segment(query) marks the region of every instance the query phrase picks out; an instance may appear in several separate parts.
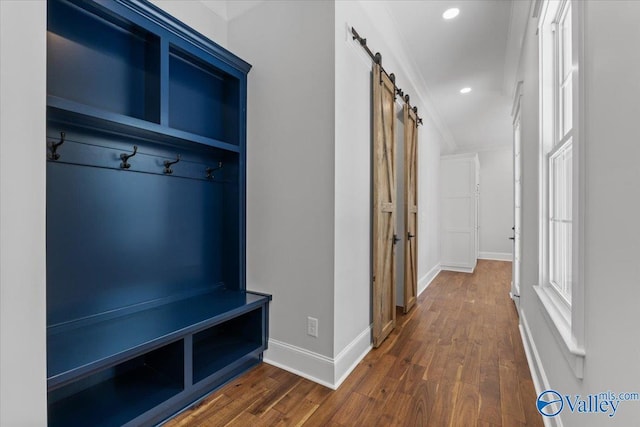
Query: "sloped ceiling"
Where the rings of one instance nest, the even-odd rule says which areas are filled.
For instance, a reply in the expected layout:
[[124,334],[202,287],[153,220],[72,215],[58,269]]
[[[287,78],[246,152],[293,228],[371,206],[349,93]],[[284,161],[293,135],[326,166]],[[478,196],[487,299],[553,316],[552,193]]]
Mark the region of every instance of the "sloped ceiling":
[[[432,102],[435,103],[443,121],[451,133],[458,151],[480,150],[500,146],[510,146],[512,139],[511,112],[511,94],[507,92],[512,83],[505,83],[505,69],[509,74],[506,80],[512,80],[514,76],[513,67],[507,66],[507,51],[513,2],[502,0],[438,1],[434,0],[422,1],[388,0],[387,7],[397,25],[397,29],[406,43],[406,51],[413,59],[428,88]],[[442,18],[443,11],[453,7],[461,9],[459,16],[448,21]],[[462,87],[471,87],[472,91],[466,95],[459,92]]]
[[[363,0],[363,6],[384,3],[400,37],[405,43],[405,52],[426,85],[425,90],[438,113],[441,124],[445,127],[449,144],[448,151],[475,151],[510,146],[512,142],[512,123],[511,118],[512,94],[523,33],[530,2],[525,0]],[[228,22],[266,0],[201,0],[205,5]],[[451,20],[443,20],[442,13],[453,6],[460,9],[459,16]],[[471,87],[472,91],[466,95],[459,92],[462,87]],[[322,1],[318,0],[288,0],[293,1]]]

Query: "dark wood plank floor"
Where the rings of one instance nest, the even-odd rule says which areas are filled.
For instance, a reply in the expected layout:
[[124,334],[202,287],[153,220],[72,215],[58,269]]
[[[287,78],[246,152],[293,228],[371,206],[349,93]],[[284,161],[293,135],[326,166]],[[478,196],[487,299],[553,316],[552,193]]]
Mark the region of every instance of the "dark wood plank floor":
[[542,426],[542,420],[535,408],[535,393],[518,329],[517,312],[508,296],[511,274],[511,262],[480,261],[474,274],[442,272],[419,298],[417,306],[407,315],[398,314],[397,327],[382,345],[368,354],[336,392],[285,371],[263,363],[210,396],[200,404],[168,422],[166,426],[371,426]]

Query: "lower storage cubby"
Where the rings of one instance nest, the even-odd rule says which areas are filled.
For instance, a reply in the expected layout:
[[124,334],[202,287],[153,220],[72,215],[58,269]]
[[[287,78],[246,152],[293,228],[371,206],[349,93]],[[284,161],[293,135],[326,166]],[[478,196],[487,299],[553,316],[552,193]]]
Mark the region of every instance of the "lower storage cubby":
[[161,404],[184,390],[184,341],[180,340],[163,347],[53,390],[48,393],[48,426],[81,426],[105,427],[124,425]]
[[193,336],[193,382],[196,383],[217,372],[245,356],[257,351],[261,352],[265,348],[263,340],[263,306],[202,331]]

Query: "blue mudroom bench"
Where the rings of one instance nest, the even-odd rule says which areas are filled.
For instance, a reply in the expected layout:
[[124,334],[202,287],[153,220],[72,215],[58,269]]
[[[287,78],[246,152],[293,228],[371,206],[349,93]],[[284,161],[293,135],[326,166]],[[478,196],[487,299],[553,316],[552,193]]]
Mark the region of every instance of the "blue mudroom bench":
[[48,0],[47,49],[47,349],[48,418],[50,426],[137,426],[158,424],[260,362],[267,345],[270,296],[246,290],[245,259],[246,95],[249,64],[144,0]]

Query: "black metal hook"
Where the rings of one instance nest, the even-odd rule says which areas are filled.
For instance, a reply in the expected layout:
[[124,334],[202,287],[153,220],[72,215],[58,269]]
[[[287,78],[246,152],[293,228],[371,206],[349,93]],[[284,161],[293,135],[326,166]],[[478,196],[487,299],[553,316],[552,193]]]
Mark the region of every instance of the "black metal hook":
[[133,152],[132,154],[128,154],[124,153],[120,154],[120,157],[122,161],[120,165],[120,168],[124,169],[128,169],[132,166],[128,163],[128,159],[136,155],[137,153],[138,148],[135,144],[133,147]]
[[206,178],[209,179],[214,179],[213,172],[222,168],[223,167],[223,163],[221,161],[218,163],[218,167],[214,168],[207,167],[205,171],[206,171]]
[[51,151],[48,155],[48,159],[53,160],[57,160],[60,158],[60,154],[57,153],[57,149],[65,142],[65,132],[60,132],[60,141],[56,143],[52,142],[50,142],[47,144]]
[[167,160],[164,161],[164,164],[165,168],[163,172],[165,174],[172,174],[173,172],[172,168],[171,170],[171,165],[178,163],[181,159],[181,157],[178,153],[176,160],[171,162]]

